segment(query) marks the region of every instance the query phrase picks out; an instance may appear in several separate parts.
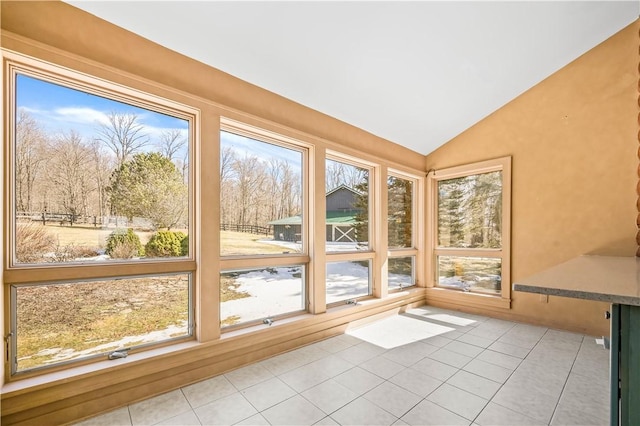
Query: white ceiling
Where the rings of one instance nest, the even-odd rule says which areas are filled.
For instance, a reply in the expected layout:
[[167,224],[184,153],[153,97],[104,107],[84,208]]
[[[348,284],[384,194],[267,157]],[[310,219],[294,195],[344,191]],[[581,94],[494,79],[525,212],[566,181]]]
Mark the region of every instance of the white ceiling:
[[527,2],[391,1],[314,1],[259,1],[67,1],[73,5],[167,47],[247,81],[423,154],[429,153],[637,19],[640,12],[639,1],[531,1]]

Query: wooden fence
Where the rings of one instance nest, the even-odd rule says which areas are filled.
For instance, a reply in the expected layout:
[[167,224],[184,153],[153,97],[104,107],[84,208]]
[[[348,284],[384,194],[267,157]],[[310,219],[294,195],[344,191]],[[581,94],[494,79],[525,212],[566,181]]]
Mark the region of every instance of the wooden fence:
[[220,230],[238,232],[267,235],[270,235],[272,232],[271,226],[265,226],[267,227],[261,226],[249,225],[233,224],[220,224]]

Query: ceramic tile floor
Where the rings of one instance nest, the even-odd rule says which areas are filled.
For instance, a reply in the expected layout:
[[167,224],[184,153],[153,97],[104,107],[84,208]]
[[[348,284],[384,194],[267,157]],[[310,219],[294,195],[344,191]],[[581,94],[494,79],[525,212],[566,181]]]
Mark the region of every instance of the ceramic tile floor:
[[607,425],[609,412],[608,351],[596,344],[593,337],[424,306],[399,315],[389,317],[325,340],[84,421],[81,425],[328,425]]

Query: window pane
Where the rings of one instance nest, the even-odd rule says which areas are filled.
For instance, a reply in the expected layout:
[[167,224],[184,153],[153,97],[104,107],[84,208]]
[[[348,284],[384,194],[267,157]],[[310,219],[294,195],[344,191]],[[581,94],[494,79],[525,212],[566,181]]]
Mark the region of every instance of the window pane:
[[438,286],[466,291],[493,294],[501,294],[501,259],[497,258],[463,257],[443,256],[438,256]]
[[415,256],[409,256],[407,257],[396,257],[388,259],[388,290],[399,289],[415,285],[414,276],[414,268]]
[[221,181],[220,204],[221,226],[221,255],[245,255],[276,254],[302,252],[303,221],[302,214],[302,166],[303,156],[302,152],[227,132],[221,131]]
[[502,214],[502,171],[487,173],[440,181],[438,183],[438,247],[475,248],[501,248]]
[[413,247],[412,234],[413,185],[412,181],[391,176],[389,176],[387,181],[388,189],[388,244],[389,248],[406,248]]
[[[189,203],[188,197],[189,121],[18,74],[16,81],[16,126],[14,183],[15,227],[14,261],[21,264],[106,261],[110,259],[126,259],[188,255]],[[166,234],[157,236],[155,232],[168,230]],[[154,242],[145,251],[145,246],[153,238]]]
[[363,261],[331,262],[327,263],[326,278],[326,303],[328,304],[353,299],[359,297],[366,296],[371,294],[370,278],[370,261],[367,260]]
[[32,286],[12,286],[15,299],[17,347],[17,371],[52,365],[62,362],[80,359],[113,351],[190,335],[190,284],[189,274],[159,276]]
[[304,266],[299,265],[224,272],[220,274],[220,295],[221,299],[220,310],[221,326],[226,327],[231,325],[269,318],[284,314],[305,310],[305,293]]
[[327,159],[326,164],[326,248],[327,252],[342,251],[352,251],[360,249],[369,249],[368,209],[369,189],[369,173],[367,169],[336,161]]

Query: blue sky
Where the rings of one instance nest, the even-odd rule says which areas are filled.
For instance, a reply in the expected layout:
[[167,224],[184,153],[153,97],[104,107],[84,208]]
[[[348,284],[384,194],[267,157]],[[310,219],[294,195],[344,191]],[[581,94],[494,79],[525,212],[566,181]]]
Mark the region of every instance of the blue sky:
[[148,134],[152,145],[158,140],[163,130],[178,129],[184,132],[185,138],[188,134],[188,121],[181,119],[76,90],[20,74],[18,74],[16,85],[16,100],[18,109],[22,109],[30,113],[48,134],[53,135],[74,130],[87,139],[93,139],[97,134],[100,123],[107,123],[106,117],[109,112],[116,112],[133,113],[137,114],[146,134]]
[[[88,140],[95,138],[101,123],[108,123],[106,115],[112,111],[137,114],[145,132],[149,135],[152,144],[159,139],[162,130],[181,129],[186,137],[188,130],[188,122],[184,120],[59,85],[21,74],[17,75],[17,107],[30,113],[45,131],[52,136],[74,130]],[[299,173],[301,166],[302,153],[271,144],[258,142],[249,138],[222,131],[221,139],[222,145],[231,147],[240,158],[252,154],[265,161],[274,158],[286,159]]]
[[228,132],[221,131],[221,148],[230,147],[236,154],[239,159],[249,156],[255,156],[267,163],[271,158],[286,160],[296,172],[300,172],[302,163],[302,156],[301,152],[260,141],[255,140],[247,137]]

